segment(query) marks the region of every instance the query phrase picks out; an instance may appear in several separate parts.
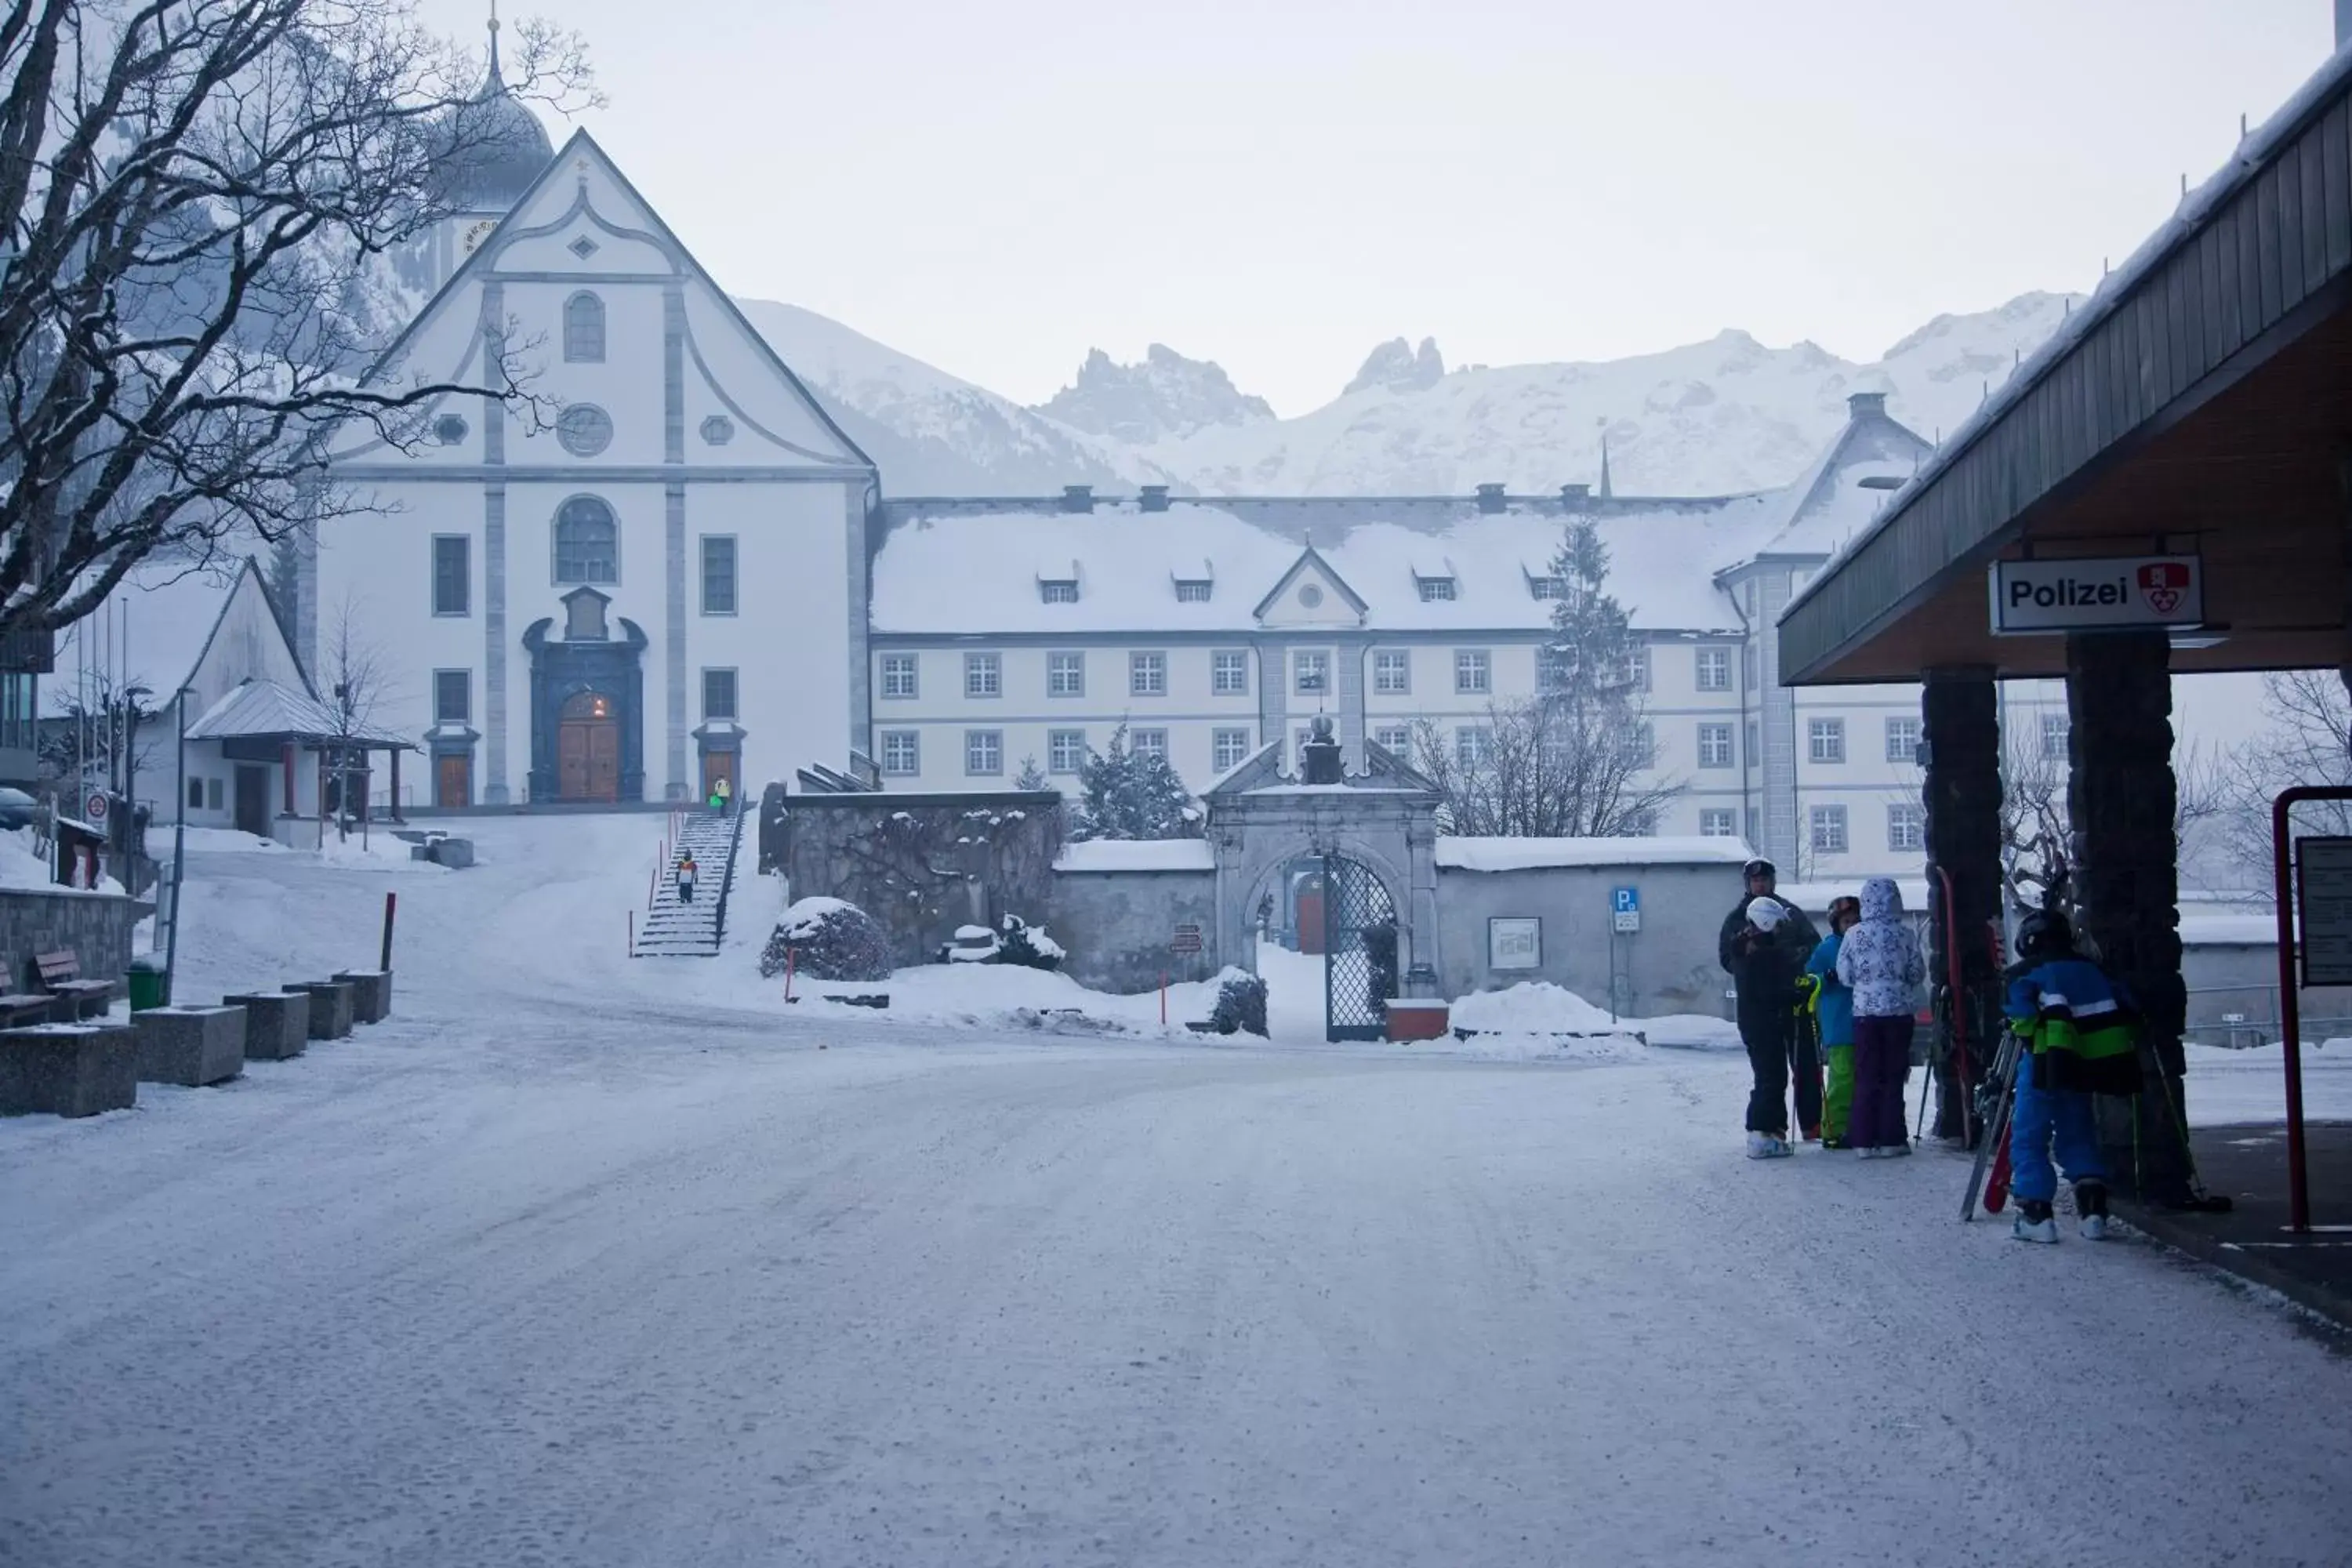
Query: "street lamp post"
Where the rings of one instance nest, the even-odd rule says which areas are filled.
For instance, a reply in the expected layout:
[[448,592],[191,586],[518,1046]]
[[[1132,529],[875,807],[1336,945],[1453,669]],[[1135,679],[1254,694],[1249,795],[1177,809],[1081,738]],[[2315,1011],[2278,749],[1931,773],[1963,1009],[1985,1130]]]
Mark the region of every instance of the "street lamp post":
[[181,917],[184,871],[184,837],[186,805],[185,773],[185,746],[187,736],[187,702],[189,689],[184,686],[174,694],[177,715],[177,753],[173,871],[172,886],[172,917],[168,931],[163,998],[168,1004],[173,1001],[177,940]]

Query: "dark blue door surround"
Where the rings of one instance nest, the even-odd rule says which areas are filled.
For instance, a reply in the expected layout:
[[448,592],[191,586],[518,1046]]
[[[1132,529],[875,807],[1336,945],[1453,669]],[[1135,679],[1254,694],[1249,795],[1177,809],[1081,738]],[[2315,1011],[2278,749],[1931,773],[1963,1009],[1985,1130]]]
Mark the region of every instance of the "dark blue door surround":
[[604,697],[613,704],[620,727],[619,800],[641,803],[645,798],[644,678],[641,660],[649,640],[635,622],[616,617],[623,637],[574,640],[549,637],[553,618],[542,618],[530,626],[521,639],[530,659],[530,714],[531,762],[528,788],[532,805],[559,800],[558,731],[563,703],[576,695],[592,692]]

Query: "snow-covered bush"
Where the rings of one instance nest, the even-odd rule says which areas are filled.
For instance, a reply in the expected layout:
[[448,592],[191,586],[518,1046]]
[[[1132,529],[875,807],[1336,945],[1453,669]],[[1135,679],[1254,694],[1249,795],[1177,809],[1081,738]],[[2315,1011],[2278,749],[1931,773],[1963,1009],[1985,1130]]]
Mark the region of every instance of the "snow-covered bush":
[[1056,971],[1067,955],[1066,950],[1050,937],[1044,926],[1030,924],[1009,913],[1003,918],[1003,934],[992,962],[1024,966],[1045,971]]
[[834,982],[872,982],[888,979],[892,970],[889,944],[880,925],[861,909],[837,898],[813,897],[797,901],[783,912],[762,952],[760,963],[761,975],[772,977],[783,972],[789,961],[800,975],[814,980]]
[[1219,1034],[1248,1033],[1263,1037],[1267,1036],[1267,986],[1263,978],[1253,974],[1234,973],[1223,979],[1210,1020]]

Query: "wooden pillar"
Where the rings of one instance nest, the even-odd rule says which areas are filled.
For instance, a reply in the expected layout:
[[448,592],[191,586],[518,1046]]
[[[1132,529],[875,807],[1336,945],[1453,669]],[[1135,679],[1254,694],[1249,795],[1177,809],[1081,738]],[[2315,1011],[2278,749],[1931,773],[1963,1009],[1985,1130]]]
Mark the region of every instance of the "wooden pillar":
[[1997,941],[2000,919],[2000,742],[1996,681],[1989,667],[1934,668],[1926,672],[1922,700],[1929,925],[1928,983],[1936,1023],[1930,1053],[1937,1087],[1934,1132],[1939,1138],[1962,1139],[1969,1132],[1965,1099],[1983,1079],[2000,1040],[2000,999]]
[[390,784],[388,801],[388,819],[395,822],[405,820],[401,806],[401,787],[400,784],[401,751],[397,747],[389,749],[389,770]]
[[2158,1203],[2179,1203],[2189,1195],[2182,1079],[2186,1001],[2178,925],[2178,879],[2168,639],[2161,630],[2071,635],[2067,640],[2072,876],[2079,924],[2107,972],[2128,986],[2143,1020],[2142,1092],[2133,1100],[2101,1097],[2101,1139],[2116,1186]]
[[282,815],[290,816],[296,814],[298,800],[296,772],[296,746],[288,742],[281,748],[282,786]]

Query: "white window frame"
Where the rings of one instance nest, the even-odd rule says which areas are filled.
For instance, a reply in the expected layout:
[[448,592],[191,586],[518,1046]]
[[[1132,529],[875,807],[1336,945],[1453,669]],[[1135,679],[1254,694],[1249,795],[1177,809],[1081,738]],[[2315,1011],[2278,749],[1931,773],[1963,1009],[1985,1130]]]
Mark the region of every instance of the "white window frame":
[[[990,728],[975,728],[963,731],[964,773],[970,777],[986,777],[1002,776],[1003,773],[1003,730]],[[993,750],[992,763],[985,765],[975,766],[975,749],[984,745]]]
[[1841,717],[1822,716],[1808,718],[1808,761],[1817,765],[1843,765],[1847,760],[1844,720]]
[[1160,761],[1167,761],[1170,755],[1171,738],[1169,730],[1165,727],[1150,726],[1130,730],[1129,740],[1129,749],[1131,755],[1156,755]]
[[[740,614],[740,552],[739,537],[731,533],[711,533],[699,536],[698,559],[698,574],[699,612],[704,616],[730,617]],[[726,608],[714,608],[711,600],[711,551],[715,544],[724,544],[727,557],[726,587],[729,603]]]
[[964,657],[964,696],[970,700],[994,700],[1003,697],[1003,678],[1002,655],[992,652],[967,652]]
[[1697,647],[1695,651],[1695,689],[1701,692],[1728,692],[1732,688],[1732,663],[1730,647],[1722,646]]
[[1041,602],[1047,605],[1075,604],[1079,602],[1079,585],[1075,579],[1041,579],[1039,584]]
[[1708,807],[1700,809],[1700,837],[1738,837],[1737,808],[1724,807]]
[[1491,650],[1483,649],[1456,649],[1454,660],[1456,695],[1489,695],[1493,688]]
[[1047,772],[1058,775],[1074,775],[1081,772],[1088,753],[1086,731],[1082,729],[1057,728],[1047,731]]
[[1420,600],[1424,603],[1458,602],[1458,590],[1456,579],[1451,576],[1416,577]]
[[1047,653],[1047,694],[1049,698],[1083,698],[1086,694],[1085,653],[1081,650],[1054,650]]
[[1917,761],[1917,748],[1923,737],[1923,720],[1910,716],[1896,716],[1886,719],[1885,726],[1885,761],[1910,765]]
[[1168,658],[1164,651],[1132,651],[1129,656],[1129,696],[1134,697],[1166,697],[1169,691]]
[[2041,714],[2042,756],[2046,761],[2069,761],[2071,754],[2071,715],[2065,712],[2044,710]]
[[1373,656],[1373,691],[1379,695],[1410,695],[1412,688],[1411,676],[1412,659],[1409,648],[1375,649]]
[[1843,804],[1811,805],[1808,815],[1808,842],[1813,854],[1844,854],[1850,852],[1851,839],[1849,830],[1847,807]]
[[1469,768],[1482,765],[1491,752],[1494,741],[1494,732],[1490,726],[1480,725],[1462,725],[1455,729],[1455,760],[1457,767]]
[[1178,603],[1211,603],[1213,596],[1213,580],[1176,579],[1174,584],[1175,598]]
[[1923,805],[1911,803],[1893,803],[1887,807],[1887,845],[1890,852],[1907,853],[1925,852],[1926,814]]
[[1212,649],[1212,694],[1217,696],[1247,696],[1250,690],[1248,650]]
[[[1320,649],[1294,649],[1292,656],[1293,690],[1297,695],[1328,696],[1331,690],[1331,662],[1328,651]],[[1314,673],[1315,685],[1308,685],[1310,668]]]
[[[878,737],[877,752],[880,770],[886,776],[903,777],[919,775],[920,772],[920,731],[909,729],[895,729],[882,731]],[[904,765],[894,765],[893,753],[904,747]]]
[[1221,774],[1241,764],[1252,754],[1251,731],[1247,727],[1218,727],[1212,731],[1213,770]]
[[[731,667],[706,667],[701,669],[700,691],[702,721],[740,722],[740,688],[739,668]],[[710,679],[714,675],[725,675],[732,698],[731,710],[723,714],[714,714],[709,708]]]
[[[471,725],[471,668],[445,668],[434,669],[432,677],[432,702],[435,725]],[[463,710],[454,716],[444,711],[442,700],[445,679],[455,677],[462,680],[464,694]]]
[[[916,699],[919,694],[919,656],[911,653],[882,655],[880,694],[885,700],[903,700]],[[903,683],[903,689],[896,689]]]
[[1382,726],[1374,731],[1373,741],[1398,758],[1410,758],[1412,733],[1410,726]]
[[1728,769],[1738,766],[1734,740],[1734,727],[1729,721],[1720,722],[1702,722],[1697,725],[1696,752],[1698,767],[1712,769]]

